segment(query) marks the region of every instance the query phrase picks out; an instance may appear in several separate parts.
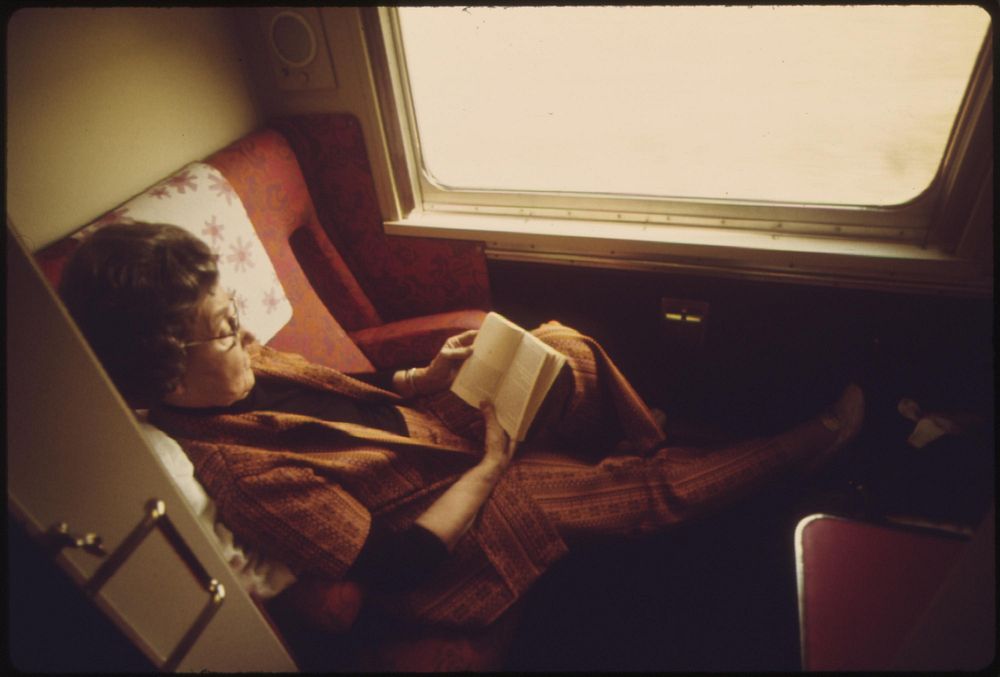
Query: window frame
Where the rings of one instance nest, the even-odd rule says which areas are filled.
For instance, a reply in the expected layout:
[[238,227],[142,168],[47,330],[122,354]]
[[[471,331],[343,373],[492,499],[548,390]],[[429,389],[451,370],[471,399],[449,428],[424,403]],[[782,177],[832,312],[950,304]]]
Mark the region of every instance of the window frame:
[[[843,245],[855,245],[853,253],[890,259],[890,269],[906,259],[950,259],[963,239],[965,223],[956,224],[960,198],[970,189],[979,190],[992,165],[992,144],[972,143],[992,129],[993,31],[992,16],[935,176],[925,190],[904,204],[888,206],[862,206],[683,198],[653,198],[537,192],[485,191],[450,189],[436,184],[423,167],[396,8],[381,7],[368,10],[363,19],[391,168],[390,172],[401,213],[386,222],[387,231],[396,234],[427,235],[486,240],[487,253],[503,259],[513,250],[531,251],[533,258],[551,254],[550,261],[589,248],[582,239],[573,245],[574,224],[605,225],[617,232],[610,239],[647,239],[693,243],[720,243],[719,233],[731,233],[736,241],[752,242],[743,249],[755,250],[748,260],[768,248],[820,254],[849,253]],[[747,269],[738,252],[727,251],[714,268]],[[544,238],[528,244],[533,224],[541,234],[556,233],[564,225],[567,237]],[[649,256],[625,246],[610,257],[626,260]],[[901,276],[930,282],[937,274],[927,269]],[[801,276],[816,266],[806,260],[796,274]],[[986,288],[982,268],[972,286]],[[891,270],[881,276],[897,279],[901,277]],[[677,257],[677,251],[652,258]],[[876,264],[869,262],[862,266],[871,270]],[[630,267],[620,261],[611,265]]]

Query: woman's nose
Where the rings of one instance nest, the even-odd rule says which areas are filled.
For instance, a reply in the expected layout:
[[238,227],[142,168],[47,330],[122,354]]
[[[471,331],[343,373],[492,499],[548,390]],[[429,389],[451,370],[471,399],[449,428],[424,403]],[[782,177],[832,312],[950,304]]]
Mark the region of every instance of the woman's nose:
[[252,343],[256,342],[256,338],[253,333],[246,329],[241,327],[239,330],[240,334],[240,338],[241,346],[245,347]]

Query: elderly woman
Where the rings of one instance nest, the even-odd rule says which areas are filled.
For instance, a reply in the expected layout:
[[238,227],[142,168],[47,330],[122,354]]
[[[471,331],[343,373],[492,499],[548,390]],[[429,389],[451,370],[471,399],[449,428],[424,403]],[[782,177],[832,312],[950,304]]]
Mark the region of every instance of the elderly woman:
[[314,585],[343,580],[361,580],[388,612],[410,619],[456,626],[487,625],[513,604],[547,568],[581,538],[643,535],[697,517],[790,474],[814,469],[857,434],[863,417],[863,393],[852,384],[828,411],[780,435],[707,450],[667,446],[657,420],[596,342],[554,322],[533,332],[569,358],[527,440],[519,448],[505,435],[488,403],[478,412],[448,392],[458,366],[471,353],[474,330],[449,339],[429,365],[410,371],[350,376],[259,345],[240,324],[235,304],[219,285],[215,258],[204,242],[171,225],[139,224],[105,226],[86,240],[65,269],[60,290],[67,306],[124,397],[136,408],[150,408],[150,420],[177,440],[194,464],[196,475],[217,505],[217,515],[240,544],[284,573],[266,594],[274,594],[295,579]]

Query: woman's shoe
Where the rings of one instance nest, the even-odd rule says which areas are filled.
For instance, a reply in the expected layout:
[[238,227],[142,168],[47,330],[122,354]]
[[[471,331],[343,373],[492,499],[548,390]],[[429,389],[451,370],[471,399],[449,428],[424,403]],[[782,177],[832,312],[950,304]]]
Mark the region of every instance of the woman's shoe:
[[814,457],[808,464],[806,470],[808,474],[814,472],[831,460],[838,452],[858,435],[861,430],[865,417],[865,395],[861,387],[854,383],[850,383],[842,392],[838,400],[820,414],[819,419],[823,426],[829,430],[836,433],[836,438],[821,452]]
[[824,426],[830,430],[839,433],[835,445],[842,445],[857,435],[860,430],[864,420],[865,398],[864,393],[858,384],[851,383],[844,390],[838,400],[820,415],[820,419]]

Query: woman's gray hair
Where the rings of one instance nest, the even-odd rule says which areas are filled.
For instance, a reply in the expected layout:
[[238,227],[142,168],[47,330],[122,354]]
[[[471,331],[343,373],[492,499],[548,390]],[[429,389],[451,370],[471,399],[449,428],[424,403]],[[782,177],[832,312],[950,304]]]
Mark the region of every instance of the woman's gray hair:
[[143,408],[158,403],[179,384],[185,370],[186,354],[183,344],[202,300],[218,283],[217,258],[203,241],[180,227],[156,223],[109,224],[96,231],[83,242],[67,264],[60,279],[59,292],[66,306],[122,395],[132,406]]

